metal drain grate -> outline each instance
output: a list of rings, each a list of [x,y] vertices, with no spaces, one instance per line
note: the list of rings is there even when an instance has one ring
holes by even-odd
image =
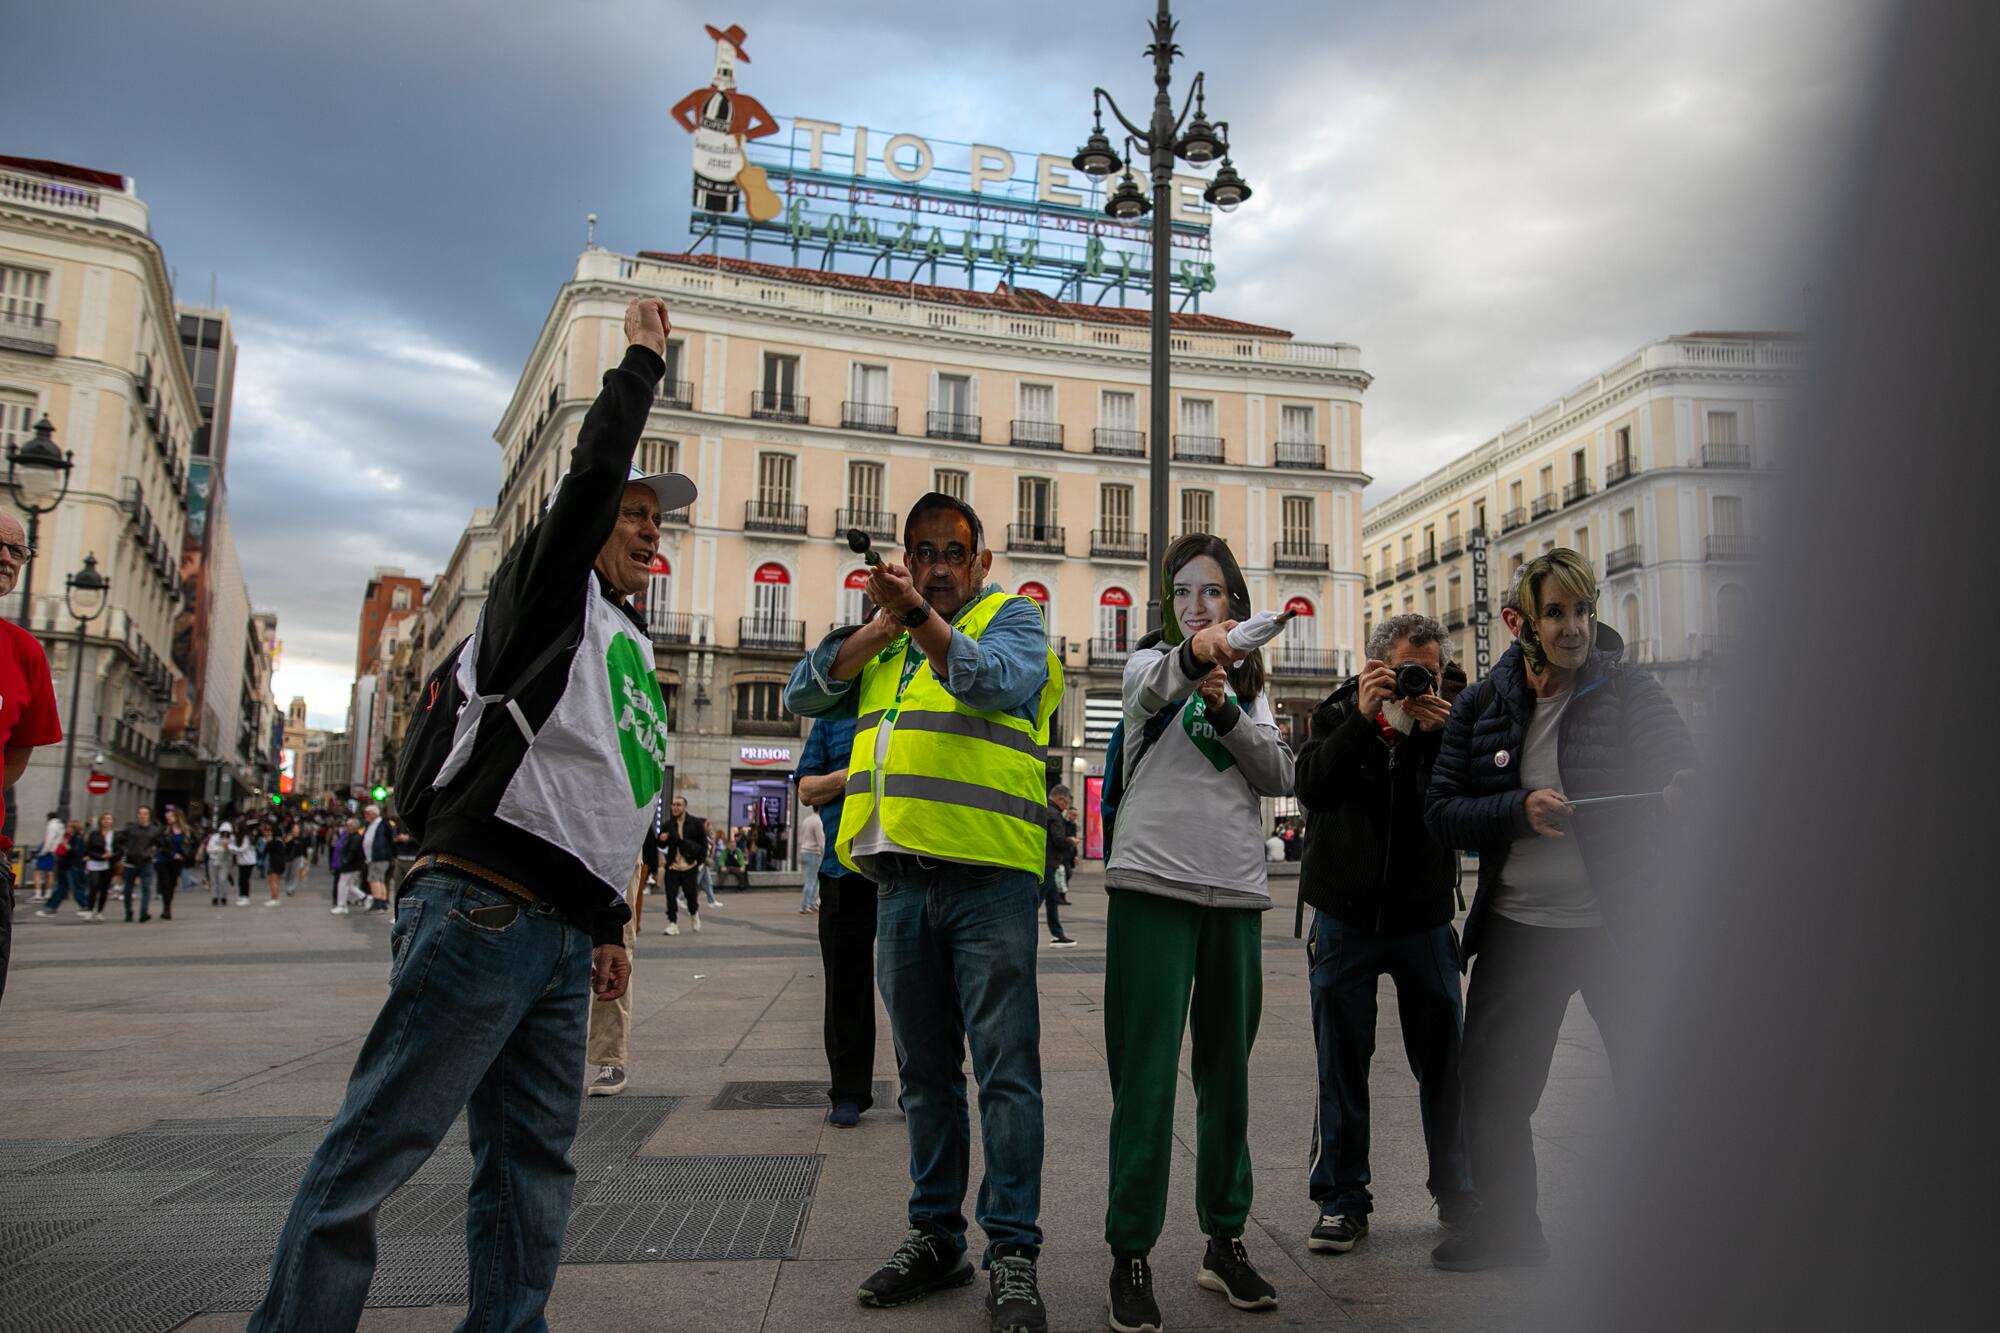
[[[0,1267],[7,1267],[21,1262],[33,1254],[52,1249],[61,1254],[63,1241],[88,1230],[98,1224],[94,1218],[68,1218],[62,1219],[0,1217]]]
[[[656,1202],[588,1203],[572,1212],[563,1255],[564,1262],[613,1263],[676,1261],[719,1261],[796,1258],[809,1204],[806,1200],[720,1200],[682,1203]]]
[[[131,1212],[152,1202],[156,1198],[200,1178],[200,1172],[173,1172],[165,1173],[112,1173],[64,1176],[40,1174],[0,1177],[0,1216],[15,1220],[38,1219],[98,1218]]]
[[[669,1157],[637,1159],[597,1187],[584,1202],[590,1204],[810,1200],[816,1186],[821,1160],[816,1154]]]
[[[21,1173],[90,1149],[104,1140],[91,1138],[52,1138],[48,1139],[0,1140],[0,1175]]]
[[[253,1207],[226,1205],[192,1208],[155,1206],[105,1218],[84,1232],[43,1248],[31,1258],[53,1262],[92,1262],[116,1265],[128,1260],[142,1264],[158,1264],[198,1254],[235,1255],[264,1253],[273,1243],[286,1218],[287,1206],[283,1203]]]
[[[814,1081],[741,1081],[725,1084],[708,1106],[709,1110],[797,1110],[810,1109],[824,1112],[828,1106],[826,1084]],[[873,1100],[878,1104],[894,1104],[896,1097],[895,1085],[886,1079],[873,1082]]]
[[[290,1130],[267,1130],[181,1134],[133,1134],[116,1137],[35,1168],[35,1174],[92,1174],[133,1172],[191,1171],[230,1165],[287,1134]]]

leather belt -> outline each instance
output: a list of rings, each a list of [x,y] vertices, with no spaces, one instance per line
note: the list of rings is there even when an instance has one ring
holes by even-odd
[[[421,856],[413,863],[408,873],[413,874],[428,866],[447,868],[470,876],[495,889],[532,905],[542,903],[542,899],[524,885],[468,860],[445,854],[432,853]]]

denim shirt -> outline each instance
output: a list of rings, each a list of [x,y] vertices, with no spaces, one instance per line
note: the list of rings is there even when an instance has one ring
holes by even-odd
[[[844,711],[815,720],[793,776],[795,785],[802,778],[822,777],[845,768],[848,764],[856,723],[851,702],[854,697],[850,692],[848,706]],[[817,816],[823,823],[828,851],[822,860],[819,873],[822,878],[844,878],[852,875],[832,852],[837,842],[844,799],[843,795],[808,812],[805,817]]]
[[[947,654],[947,672],[942,687],[963,705],[981,711],[996,711],[1033,721],[1037,714],[1041,692],[1048,679],[1048,633],[1040,611],[1026,598],[1013,598],[1001,607],[975,642],[954,626]],[[844,627],[829,634],[816,649],[797,665],[788,683],[785,698],[787,708],[796,715],[820,718],[835,715],[844,704],[852,712],[850,696],[859,678],[842,682],[831,678],[832,664],[852,627]],[[1004,591],[998,583],[989,585],[960,611],[961,617],[986,596]],[[911,638],[906,652],[922,653]]]

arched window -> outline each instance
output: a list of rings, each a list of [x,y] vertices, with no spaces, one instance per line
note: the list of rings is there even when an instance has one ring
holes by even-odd
[[[651,564],[646,592],[646,616],[649,629],[657,632],[670,628],[672,611],[672,570],[670,562],[664,554],[656,554]]]
[[[863,568],[851,571],[845,576],[841,597],[841,607],[842,623],[848,625],[859,625],[867,618],[870,602],[865,590],[869,575],[868,569]]]
[[[1295,619],[1287,625],[1274,644],[1272,656],[1277,664],[1309,669],[1314,656],[1318,632],[1316,622],[1316,609],[1312,601],[1302,596],[1294,596],[1286,602],[1282,610],[1294,613]]]
[[[1111,586],[1100,593],[1097,628],[1097,637],[1105,648],[1117,652],[1128,652],[1131,646],[1131,624],[1132,596],[1125,588]]]
[[[752,618],[759,626],[775,630],[792,619],[791,579],[788,569],[776,562],[767,562],[758,566],[753,573],[752,606]]]

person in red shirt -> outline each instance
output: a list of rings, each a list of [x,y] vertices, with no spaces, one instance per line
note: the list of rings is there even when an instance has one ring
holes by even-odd
[[[33,748],[58,742],[62,735],[49,668],[41,644],[32,634],[8,621],[0,620],[0,756],[4,756],[4,781],[0,781],[0,824],[5,820],[5,794],[24,773]],[[13,592],[22,567],[31,555],[21,523],[10,514],[0,513],[0,600]],[[12,842],[0,833],[0,999],[4,994],[11,944],[14,888],[11,861]]]

